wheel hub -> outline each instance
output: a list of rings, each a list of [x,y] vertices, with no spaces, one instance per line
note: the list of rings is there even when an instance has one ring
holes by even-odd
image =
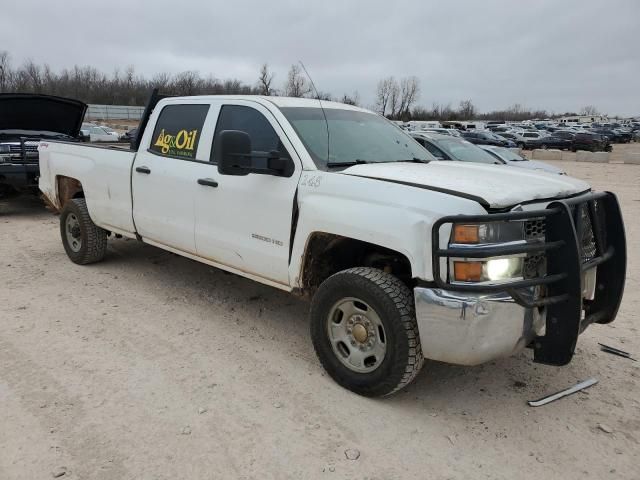
[[[361,323],[356,323],[353,328],[352,330],[352,334],[355,340],[360,343],[364,343],[367,341],[368,337],[368,333],[366,327]]]
[[[353,371],[365,373],[375,370],[382,362],[386,354],[386,337],[380,316],[368,305],[357,298],[345,298],[337,303],[331,310],[329,315],[327,332],[334,351],[339,360],[346,366]]]
[[[71,213],[66,217],[65,228],[67,242],[72,251],[79,252],[82,246],[82,234],[78,217],[75,214]]]

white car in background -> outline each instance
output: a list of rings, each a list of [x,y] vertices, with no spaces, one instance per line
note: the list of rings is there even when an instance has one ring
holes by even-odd
[[[114,130],[107,127],[94,125],[89,127],[88,130],[89,138],[91,142],[118,142],[120,135]]]

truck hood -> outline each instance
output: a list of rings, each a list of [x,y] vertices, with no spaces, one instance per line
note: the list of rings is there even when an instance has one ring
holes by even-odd
[[[515,168],[504,165],[493,165],[451,161],[434,161],[424,164],[403,162],[355,165],[346,169],[340,173],[392,182],[438,191],[474,200],[487,208],[506,208],[525,202],[546,199],[563,198],[590,190],[589,184],[567,176],[533,170]]]
[[[51,132],[77,137],[87,108],[86,104],[77,100],[54,96],[31,94],[0,94],[0,133],[4,131]]]

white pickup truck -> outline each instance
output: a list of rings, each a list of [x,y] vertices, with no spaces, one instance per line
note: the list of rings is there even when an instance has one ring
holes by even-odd
[[[40,188],[49,204],[59,212],[63,246],[71,260],[82,265],[100,260],[106,255],[108,236],[123,235],[310,299],[311,337],[320,362],[337,383],[364,396],[390,395],[413,380],[426,359],[473,366],[532,347],[534,361],[555,365],[567,364],[573,355],[578,335],[591,323],[609,323],[615,318],[623,292],[626,263],[624,227],[616,196],[608,192],[593,193],[588,184],[574,178],[494,165],[437,160],[409,136],[381,116],[357,107],[318,100],[251,96],[210,96],[161,98],[154,94],[149,102],[138,136],[131,150],[49,141],[40,142]]]

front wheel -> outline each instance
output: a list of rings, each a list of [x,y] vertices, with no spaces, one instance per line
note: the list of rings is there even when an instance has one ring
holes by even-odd
[[[414,299],[410,289],[394,276],[377,269],[359,267],[338,272],[323,282],[314,296],[311,306],[311,335],[315,350],[324,368],[338,384],[358,394],[372,397],[392,394],[410,383],[421,369],[423,358],[415,315]]]
[[[63,246],[68,256],[74,263],[82,265],[97,262],[103,259],[106,253],[107,245],[107,232],[103,229],[95,225],[91,219],[86,204],[85,199],[81,198],[69,200],[65,205],[60,216],[60,228]]]

